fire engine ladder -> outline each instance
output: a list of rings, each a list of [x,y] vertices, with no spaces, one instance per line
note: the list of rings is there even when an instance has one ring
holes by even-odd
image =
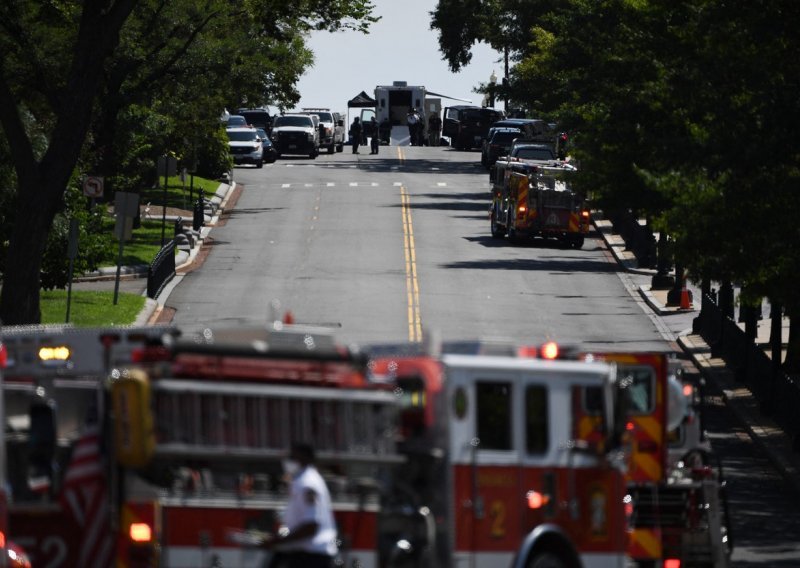
[[[156,440],[155,456],[170,459],[193,459],[250,460],[281,459],[294,441],[313,443],[319,460],[396,463],[403,461],[395,450],[394,440],[395,416],[399,402],[391,391],[366,388],[349,388],[224,380],[182,379],[160,379],[153,382]]]

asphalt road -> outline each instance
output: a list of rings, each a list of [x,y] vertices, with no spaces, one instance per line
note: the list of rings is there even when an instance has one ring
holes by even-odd
[[[488,173],[479,165],[477,153],[425,147],[383,147],[379,155],[345,153],[283,160],[262,169],[236,168],[235,179],[244,189],[226,225],[213,230],[211,252],[202,267],[188,275],[170,296],[168,304],[178,310],[173,321],[186,328],[225,324],[264,324],[272,315],[272,302],[293,313],[296,322],[335,328],[341,340],[358,343],[415,340],[432,330],[445,339],[514,338],[536,343],[549,339],[596,349],[667,349],[664,334],[637,303],[617,267],[595,234],[579,251],[544,243],[516,246],[490,237],[488,217]]]

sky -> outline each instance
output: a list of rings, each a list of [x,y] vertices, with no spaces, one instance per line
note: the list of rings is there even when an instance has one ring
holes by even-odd
[[[471,91],[481,83],[487,83],[493,70],[500,82],[503,72],[502,54],[483,44],[473,46],[471,63],[457,74],[451,73],[438,48],[438,32],[430,29],[431,13],[435,8],[439,0],[372,0],[375,7],[374,14],[383,18],[372,26],[368,35],[355,32],[316,32],[310,36],[309,45],[315,55],[315,64],[301,78],[297,86],[301,96],[299,107],[321,107],[346,113],[348,101],[363,90],[373,98],[376,85],[390,85],[396,81],[406,81],[408,85],[423,86],[429,91],[471,101],[479,107],[484,96]],[[442,99],[442,105],[467,103]]]

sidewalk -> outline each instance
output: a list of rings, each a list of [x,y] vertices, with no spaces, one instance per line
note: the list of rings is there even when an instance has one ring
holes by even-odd
[[[727,406],[752,438],[790,485],[800,496],[800,454],[793,451],[791,438],[768,417],[762,415],[757,399],[749,390],[736,381],[734,373],[726,367],[724,360],[712,356],[710,347],[700,335],[690,332],[677,338],[678,345],[688,355],[705,379],[719,389]],[[655,270],[638,268],[633,253],[625,249],[625,243],[618,234],[613,233],[610,221],[596,218],[594,225],[618,263],[628,271],[640,274],[655,275]],[[661,316],[683,310],[679,307],[667,306],[667,290],[654,290],[649,286],[639,286],[639,292],[653,311]],[[758,322],[757,344],[767,346],[770,330],[769,317]],[[699,292],[695,292],[692,310],[699,310]],[[783,318],[783,338],[788,337],[788,318]]]

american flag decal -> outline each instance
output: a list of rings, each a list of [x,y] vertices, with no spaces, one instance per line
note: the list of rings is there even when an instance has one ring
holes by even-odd
[[[75,444],[70,461],[65,474],[61,498],[62,505],[66,513],[80,530],[81,538],[79,545],[79,566],[90,568],[110,568],[113,560],[113,547],[109,523],[109,496],[106,484],[104,463],[100,448],[100,436],[97,426],[90,426]]]

